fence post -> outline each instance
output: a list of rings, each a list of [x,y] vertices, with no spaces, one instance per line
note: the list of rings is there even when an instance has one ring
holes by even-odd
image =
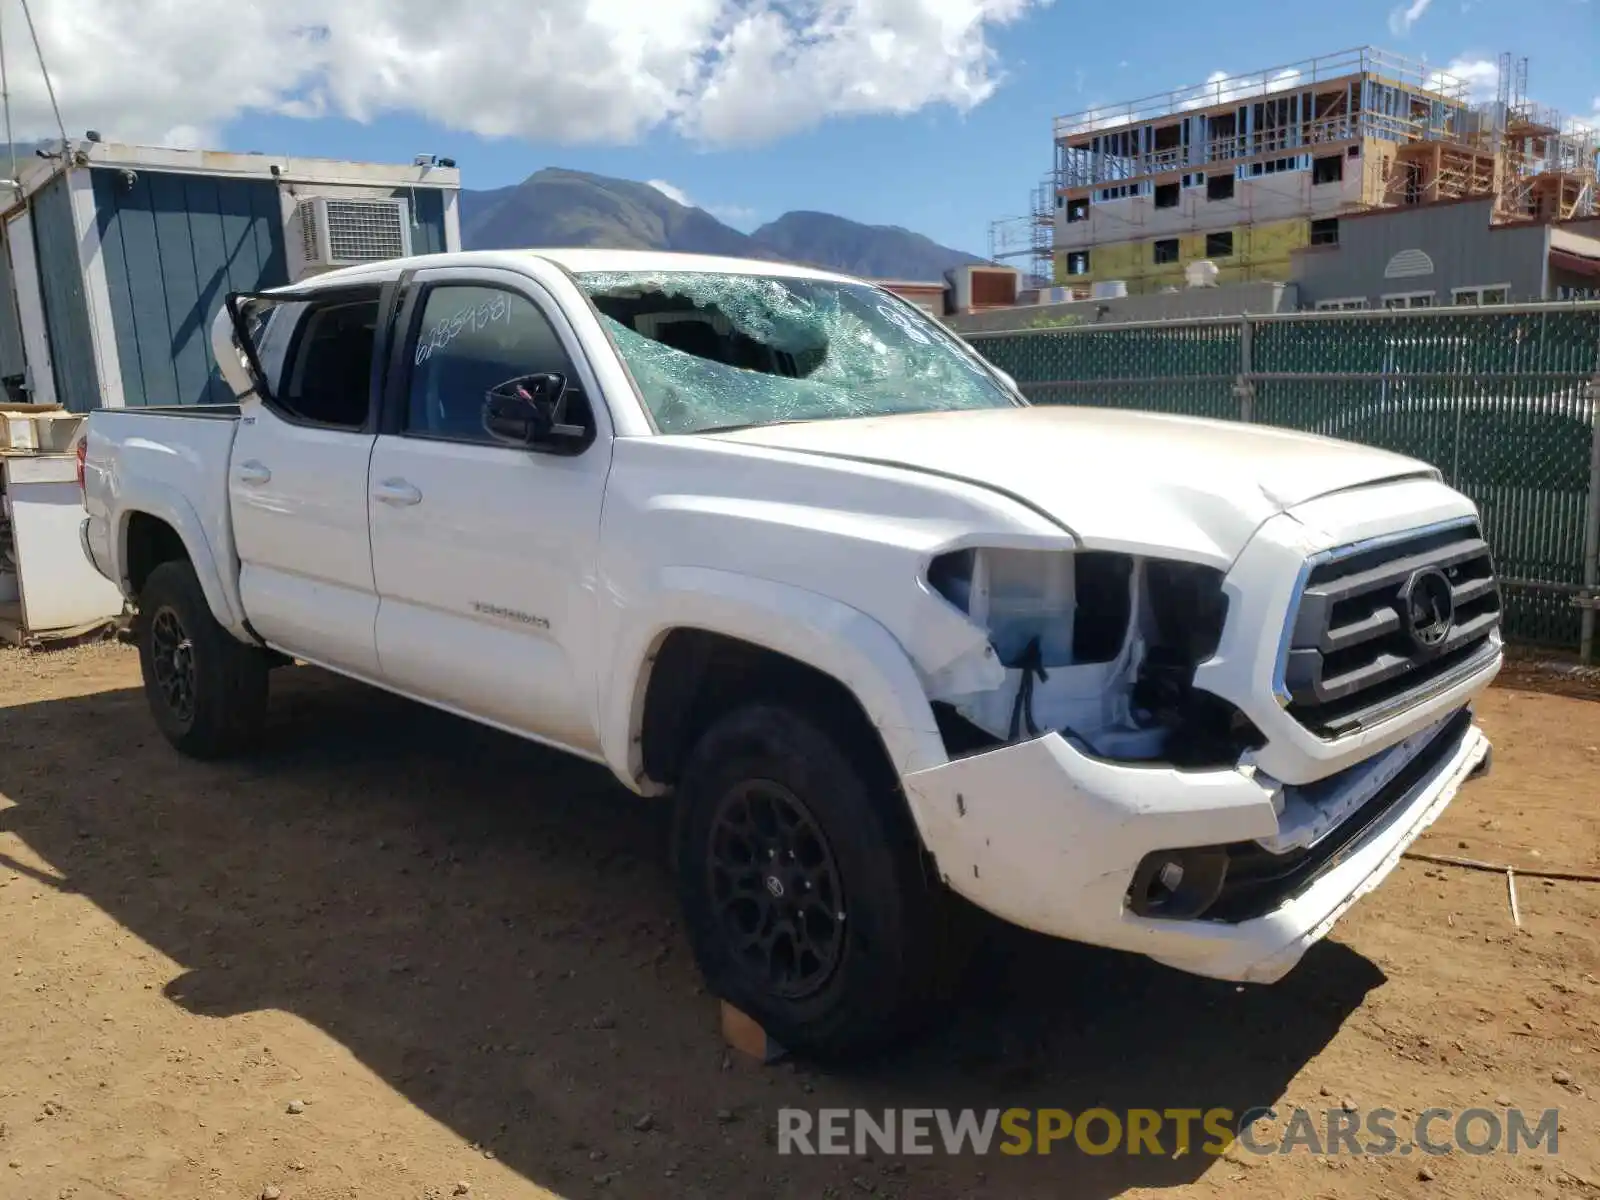
[[[1241,316],[1240,333],[1240,352],[1239,371],[1233,391],[1240,403],[1240,421],[1253,424],[1255,417],[1255,388],[1252,362],[1253,324],[1249,314]]]
[[[1579,657],[1586,664],[1593,662],[1596,607],[1600,600],[1596,593],[1600,580],[1600,362],[1596,362],[1597,373],[1587,386],[1591,410],[1591,446],[1587,504],[1585,522],[1582,581],[1585,591],[1581,598],[1580,637]]]

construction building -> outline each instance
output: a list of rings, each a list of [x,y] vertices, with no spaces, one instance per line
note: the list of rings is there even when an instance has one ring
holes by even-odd
[[[990,254],[1000,260],[1026,260],[1035,276],[1082,296],[1148,293],[1195,283],[1289,280],[1295,249],[1338,244],[1341,215],[1478,196],[1491,198],[1494,222],[1557,222],[1600,213],[1596,184],[1597,132],[1526,100],[1527,60],[1501,56],[1495,99],[1473,102],[1465,82],[1435,68],[1371,48],[1360,48],[1055,119],[1055,167],[1036,192],[1030,215],[994,223]]]

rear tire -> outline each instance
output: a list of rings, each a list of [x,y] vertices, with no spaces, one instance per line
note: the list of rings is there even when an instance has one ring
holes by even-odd
[[[831,733],[805,713],[771,704],[751,704],[728,713],[710,727],[690,754],[680,782],[674,846],[680,901],[694,954],[712,992],[754,1018],[785,1048],[832,1059],[879,1052],[915,1030],[937,1011],[943,983],[959,964],[942,955],[939,934],[949,908],[947,893],[926,871],[919,839],[887,773],[861,769],[846,751],[850,739]]]
[[[146,695],[158,728],[175,748],[192,757],[207,759],[223,757],[246,749],[258,735],[266,709],[268,661],[263,651],[239,642],[215,620],[191,563],[170,560],[155,567],[140,594],[136,634]]]

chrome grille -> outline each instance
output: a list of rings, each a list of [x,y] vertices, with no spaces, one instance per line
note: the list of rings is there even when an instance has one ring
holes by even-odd
[[[1289,712],[1303,725],[1322,736],[1345,736],[1413,705],[1478,669],[1498,648],[1493,635],[1501,619],[1501,601],[1489,549],[1476,523],[1462,523],[1336,553],[1311,565],[1291,627],[1282,680]]]

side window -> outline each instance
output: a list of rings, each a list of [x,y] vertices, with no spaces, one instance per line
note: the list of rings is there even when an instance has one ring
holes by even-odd
[[[379,307],[377,291],[368,296],[343,293],[324,302],[308,301],[283,304],[271,312],[260,342],[263,370],[276,383],[272,388],[274,404],[292,419],[311,424],[348,429],[362,429],[369,414],[372,360]]]
[[[404,431],[418,435],[487,442],[492,440],[483,428],[482,413],[486,392],[510,379],[534,373],[560,373],[576,384],[571,363],[553,327],[536,305],[520,294],[493,287],[466,285],[436,285],[425,294],[419,328],[411,354],[411,373]]]

